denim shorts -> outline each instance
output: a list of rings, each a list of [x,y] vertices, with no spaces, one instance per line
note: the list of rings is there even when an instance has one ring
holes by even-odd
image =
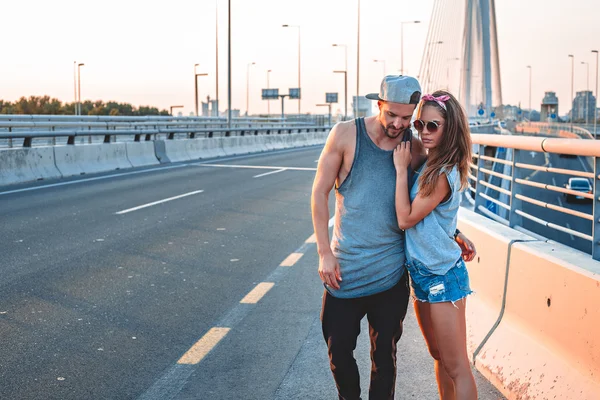
[[[472,292],[470,288],[468,272],[465,264],[461,257],[456,263],[445,275],[438,275],[431,272],[422,263],[415,261],[407,262],[407,268],[409,272],[411,285],[414,296],[417,300],[431,303],[450,302],[454,302],[464,298]]]

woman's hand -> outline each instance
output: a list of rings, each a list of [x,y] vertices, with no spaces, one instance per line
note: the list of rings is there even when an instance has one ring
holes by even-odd
[[[463,234],[459,233],[456,237],[455,241],[456,241],[461,249],[463,261],[469,262],[473,260],[477,254],[476,249],[474,243],[470,240]]]
[[[401,170],[407,170],[411,163],[412,158],[411,153],[410,142],[401,142],[396,148],[393,155],[394,163],[397,172]]]

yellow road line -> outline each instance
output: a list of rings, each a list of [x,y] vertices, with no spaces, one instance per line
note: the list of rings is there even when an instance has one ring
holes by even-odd
[[[240,301],[240,303],[247,304],[255,304],[274,286],[274,282],[261,282]]]
[[[180,364],[190,364],[188,365],[198,364],[227,334],[231,328],[213,327],[181,357],[177,363]]]
[[[280,266],[285,267],[290,267],[294,265],[303,255],[303,253],[291,253],[280,265]]]

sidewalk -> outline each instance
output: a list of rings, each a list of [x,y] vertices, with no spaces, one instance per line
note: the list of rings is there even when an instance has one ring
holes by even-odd
[[[337,394],[334,382],[330,371],[326,345],[322,336],[320,321],[317,315],[301,349],[276,393],[275,400],[299,399],[328,400],[337,399]],[[396,399],[438,399],[432,360],[427,350],[415,317],[411,303],[405,323],[403,336],[398,344],[398,371],[396,385]],[[368,325],[364,318],[355,354],[361,375],[362,399],[368,399],[368,392],[370,361],[369,354]],[[499,392],[474,369],[480,400],[491,400],[506,399]]]

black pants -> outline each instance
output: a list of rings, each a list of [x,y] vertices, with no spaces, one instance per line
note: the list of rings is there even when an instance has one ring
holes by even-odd
[[[403,328],[403,321],[406,315],[409,298],[408,274],[406,272],[398,284],[386,291],[373,295],[359,298],[345,299],[336,298],[325,291],[321,315],[323,334],[328,346],[330,365],[336,384],[340,400],[359,400],[361,391],[359,374],[357,364],[353,354],[360,331],[360,321],[366,314],[369,324],[369,331],[371,346],[371,376],[369,394],[369,399],[373,400],[394,399],[396,372],[396,345],[402,334]]]

